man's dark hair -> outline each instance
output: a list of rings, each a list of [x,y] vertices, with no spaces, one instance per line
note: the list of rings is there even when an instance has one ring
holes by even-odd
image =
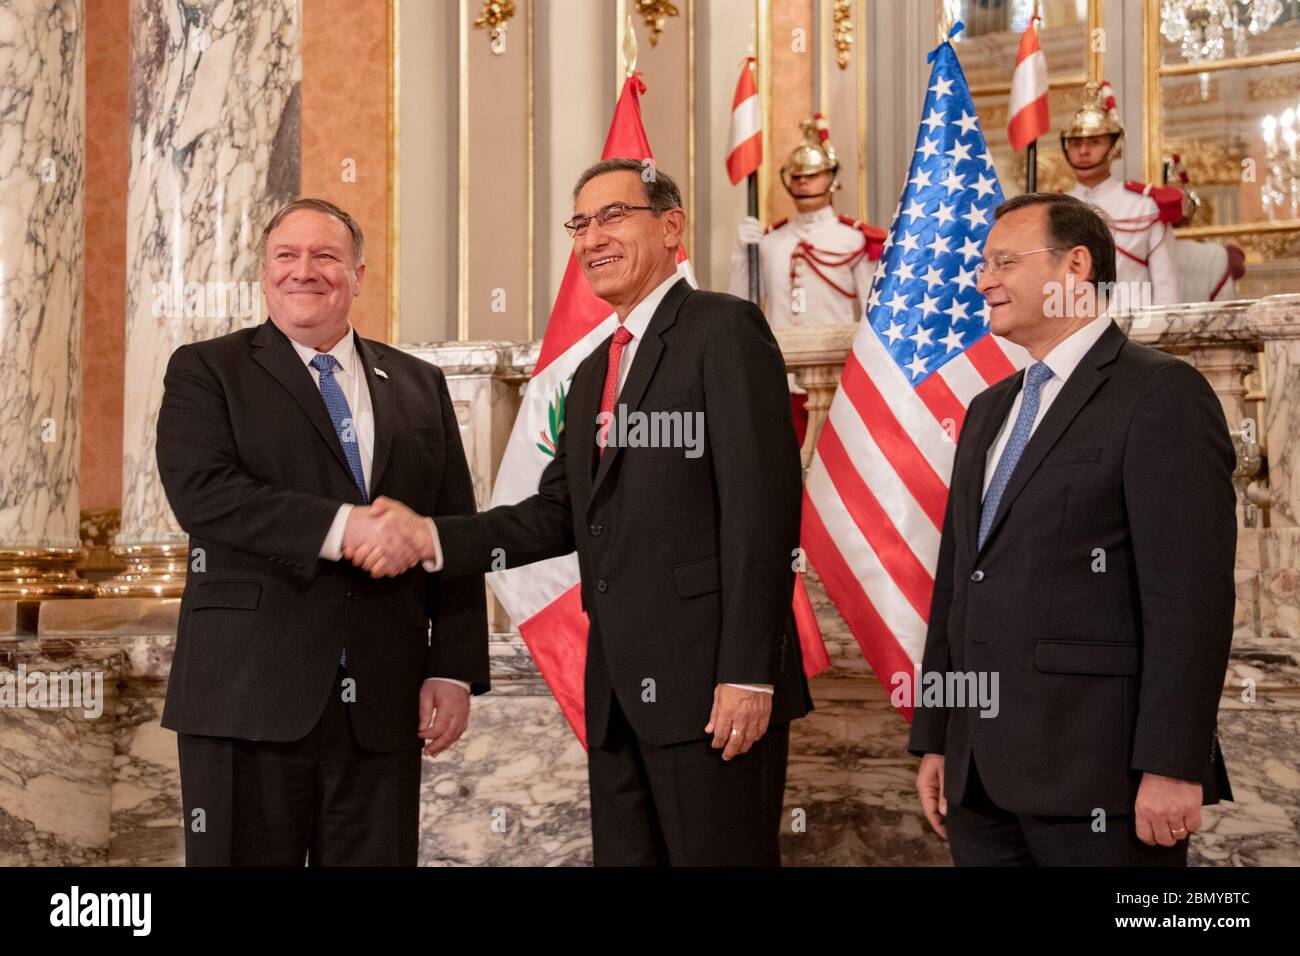
[[[336,205],[326,200],[314,198],[299,198],[288,203],[278,209],[264,228],[259,239],[259,258],[265,260],[267,242],[270,234],[288,215],[301,210],[310,210],[324,213],[331,216],[344,225],[352,241],[354,265],[364,265],[364,238],[361,228],[351,215]]]
[[[671,176],[661,171],[649,160],[644,161],[626,158],[612,158],[597,162],[586,169],[579,178],[574,188],[572,197],[575,202],[583,187],[592,179],[608,173],[623,171],[633,172],[640,177],[646,205],[650,206],[655,217],[673,208],[683,208],[680,190]]]
[[[1053,245],[1069,249],[1079,245],[1085,247],[1091,254],[1093,269],[1090,281],[1109,289],[1116,280],[1116,251],[1113,237],[1104,218],[1093,206],[1067,194],[1036,192],[1016,196],[1001,203],[994,212],[994,220],[1000,219],[1007,214],[1030,206],[1047,205],[1049,239]]]

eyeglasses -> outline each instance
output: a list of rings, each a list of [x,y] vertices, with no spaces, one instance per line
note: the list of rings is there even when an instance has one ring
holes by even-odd
[[[984,274],[995,275],[1003,271],[1007,266],[1018,262],[1025,257],[1042,252],[1055,251],[1061,251],[1067,247],[1043,247],[1043,248],[1017,253],[997,253],[991,259],[983,258],[974,268],[974,278],[977,283]]]
[[[603,228],[617,225],[625,220],[629,212],[637,211],[654,211],[652,206],[636,206],[619,203],[613,203],[599,209],[593,216],[576,216],[563,224],[571,237],[584,236],[590,223],[593,219]]]

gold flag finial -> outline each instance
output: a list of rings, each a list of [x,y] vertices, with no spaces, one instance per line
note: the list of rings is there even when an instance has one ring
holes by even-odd
[[[625,75],[630,78],[635,71],[638,53],[636,36],[632,16],[627,14],[623,40],[623,56],[625,64]]]

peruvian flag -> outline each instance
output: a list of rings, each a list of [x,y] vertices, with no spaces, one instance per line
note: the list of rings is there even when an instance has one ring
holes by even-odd
[[[1012,82],[1009,110],[1008,134],[1013,151],[1022,150],[1050,128],[1047,69],[1045,58],[1040,48],[1037,27],[1039,21],[1036,5],[1035,12],[1029,26],[1022,35]]]
[[[726,164],[731,182],[734,186],[747,176],[758,171],[762,158],[762,120],[761,107],[753,72],[755,57],[746,57],[734,94]]]
[[[490,505],[514,504],[536,493],[541,473],[554,457],[565,416],[565,401],[574,373],[584,358],[617,328],[617,314],[593,292],[576,259],[571,255],[550,317],[537,362],[498,471]],[[518,568],[488,574],[493,591],[518,628],[532,656],[578,739],[586,746],[583,685],[589,623],[581,605],[577,555],[571,554]],[[637,73],[625,80],[602,154],[602,159],[621,157],[654,162],[641,119],[639,97],[647,89]],[[693,287],[697,285],[684,248],[678,251],[678,271]],[[813,614],[804,593],[802,611],[796,594],[795,610],[803,637],[802,617]],[[805,643],[805,664],[809,662],[809,649]]]

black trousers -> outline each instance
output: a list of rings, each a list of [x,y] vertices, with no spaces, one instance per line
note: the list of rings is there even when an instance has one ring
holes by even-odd
[[[614,697],[605,745],[591,749],[588,756],[595,865],[599,866],[780,866],[779,835],[789,742],[789,724],[775,725],[747,752],[726,763],[711,745],[711,737],[660,747],[639,740]]]
[[[290,742],[269,742],[178,734],[187,866],[415,866],[417,861],[421,751],[375,752],[360,748],[352,731],[348,709],[340,688],[331,697],[316,726],[302,739]],[[336,688],[345,675],[340,667]]]
[[[1149,846],[1137,839],[1133,816],[1108,815],[1104,832],[1094,832],[1092,818],[1017,815],[994,805],[981,782],[972,754],[966,790],[961,805],[950,805],[946,820],[950,850],[956,866],[1151,866],[1186,867],[1188,839],[1179,840],[1173,847]]]

